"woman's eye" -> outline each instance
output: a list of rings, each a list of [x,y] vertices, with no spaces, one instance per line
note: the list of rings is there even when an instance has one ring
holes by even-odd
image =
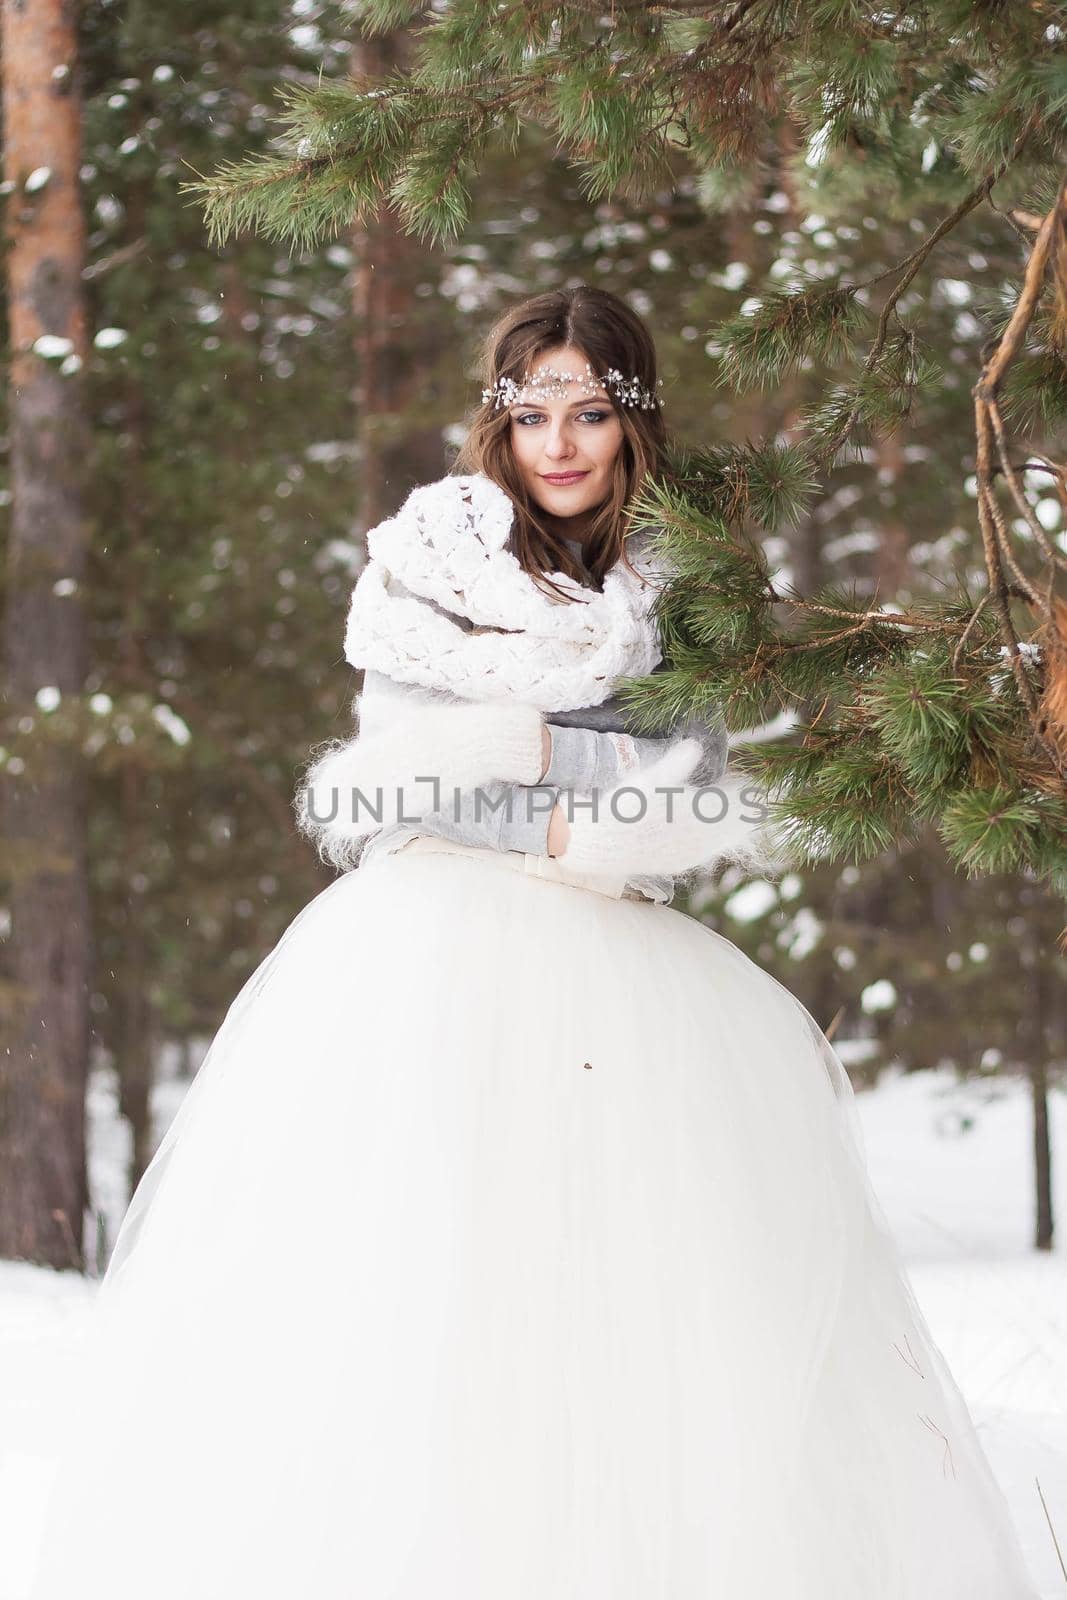
[[[602,410],[590,410],[578,414],[580,418],[591,419],[594,423],[598,423],[606,419],[612,413]],[[521,425],[530,422],[536,422],[542,419],[543,413],[527,413],[516,416],[514,420]]]

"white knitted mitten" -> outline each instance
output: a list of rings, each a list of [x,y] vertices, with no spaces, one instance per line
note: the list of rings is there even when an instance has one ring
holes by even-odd
[[[543,767],[542,737],[543,715],[537,707],[511,701],[444,703],[410,710],[387,727],[330,748],[314,760],[299,796],[300,825],[308,833],[325,830],[335,837],[357,838],[402,819],[409,821],[449,803],[454,789],[468,790],[496,779],[530,785],[538,783]]]
[[[590,875],[611,877],[661,873],[678,874],[696,867],[709,868],[729,860],[758,870],[779,864],[779,855],[760,808],[751,798],[757,791],[750,777],[727,772],[713,785],[696,789],[685,782],[701,760],[702,748],[697,739],[686,738],[671,746],[661,757],[596,795],[596,811],[583,803],[570,814],[561,798],[569,824],[569,840],[558,861]]]

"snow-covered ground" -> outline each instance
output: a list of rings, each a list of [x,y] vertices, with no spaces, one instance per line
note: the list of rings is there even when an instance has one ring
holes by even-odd
[[[886,1074],[877,1088],[857,1095],[871,1177],[906,1260],[917,1298],[972,1410],[989,1458],[1010,1502],[1028,1560],[1044,1600],[1067,1600],[1067,1586],[1050,1530],[1050,1518],[1067,1561],[1067,1281],[1062,1244],[1050,1254],[1033,1251],[1032,1111],[1026,1084],[1009,1078],[959,1086],[949,1070],[910,1075]],[[0,1262],[0,1502],[5,1532],[0,1544],[0,1600],[22,1600],[64,1389],[74,1374],[77,1349],[97,1285],[88,1278]],[[112,1238],[122,1195],[121,1172],[128,1148],[124,1126],[114,1115],[113,1086],[100,1074],[92,1103],[93,1189]],[[1051,1105],[1056,1216],[1067,1231],[1067,1164],[1055,1158],[1067,1149],[1067,1095],[1055,1091]],[[155,1104],[159,1127],[178,1104],[180,1084],[161,1083]]]
[[[918,1301],[968,1403],[992,1466],[1009,1500],[1032,1573],[1045,1600],[1065,1600],[1067,1585],[1049,1526],[1050,1519],[1067,1562],[1067,1172],[1057,1153],[1067,1152],[1067,1093],[1053,1091],[1050,1107],[1055,1216],[1060,1232],[1052,1253],[1034,1250],[1033,1122],[1029,1085],[1018,1079],[992,1079],[958,1086],[951,1070],[885,1076],[876,1089],[857,1095],[871,1179],[903,1254]]]

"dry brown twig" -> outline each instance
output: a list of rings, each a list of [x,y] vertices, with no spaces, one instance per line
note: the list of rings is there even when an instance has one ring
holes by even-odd
[[[998,397],[1008,371],[1021,352],[1044,291],[1051,265],[1058,307],[1067,302],[1067,182],[1036,232],[1017,305],[999,341],[988,355],[974,389],[978,512],[991,601],[996,609],[1014,677],[1037,739],[1063,784],[1067,787],[1067,604],[1054,595],[1055,574],[1067,561],[1052,543],[1029,503],[1021,468],[1012,463]],[[1022,572],[1011,543],[1011,528],[996,495],[996,477],[1002,477],[1041,554],[1047,573],[1044,593]],[[1030,643],[1041,648],[1045,666],[1043,689],[1039,691],[1023,656],[1009,602],[1011,594],[1020,595],[1039,624]]]

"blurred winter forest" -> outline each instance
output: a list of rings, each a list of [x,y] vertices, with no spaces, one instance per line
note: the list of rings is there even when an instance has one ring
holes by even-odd
[[[759,158],[731,186],[679,155],[675,176],[651,196],[592,198],[553,134],[531,122],[514,150],[487,150],[459,236],[435,243],[404,232],[388,208],[313,246],[295,247],[247,229],[216,245],[184,183],[269,148],[278,128],[276,91],[405,66],[412,40],[404,25],[364,38],[352,7],[253,0],[87,1],[65,46],[40,19],[66,26],[60,0],[45,0],[32,40],[9,17],[3,43],[7,375],[0,497],[8,556],[4,582],[3,1061],[0,1073],[0,1255],[99,1268],[122,1199],[89,1192],[83,1135],[85,1082],[115,1095],[132,1132],[128,1185],[143,1171],[180,1090],[243,981],[328,876],[296,831],[290,801],[309,746],[348,729],[356,679],[342,658],[343,617],[368,528],[450,464],[477,392],[475,348],[490,318],[522,295],[580,281],[614,289],[647,319],[659,343],[668,425],[690,447],[792,436],[799,417],[822,397],[832,363],[809,361],[755,391],[738,385],[720,330],[745,313],[756,289],[838,277],[875,279],[929,234],[952,201],[935,165],[903,204],[873,180],[846,204],[823,202],[818,155],[770,118]],[[785,982],[829,1032],[858,1087],[890,1065],[1029,1079],[1034,1104],[1034,1244],[1052,1245],[1047,1097],[1063,1090],[1067,1010],[1057,938],[1065,921],[1062,897],[1032,870],[964,874],[933,833],[858,861],[818,862],[773,884],[726,872],[683,903]],[[941,243],[904,295],[924,339],[925,382],[896,427],[872,430],[800,516],[758,537],[775,579],[809,593],[830,584],[900,606],[985,577],[976,503],[973,389],[986,347],[1018,293],[1032,237],[988,206],[976,208]],[[1067,551],[1064,500],[1043,482],[1035,513],[1058,549]],[[52,116],[41,118],[23,89],[52,82]],[[359,971],[352,971],[353,1026],[358,1027]],[[746,736],[777,738],[773,723]]]

